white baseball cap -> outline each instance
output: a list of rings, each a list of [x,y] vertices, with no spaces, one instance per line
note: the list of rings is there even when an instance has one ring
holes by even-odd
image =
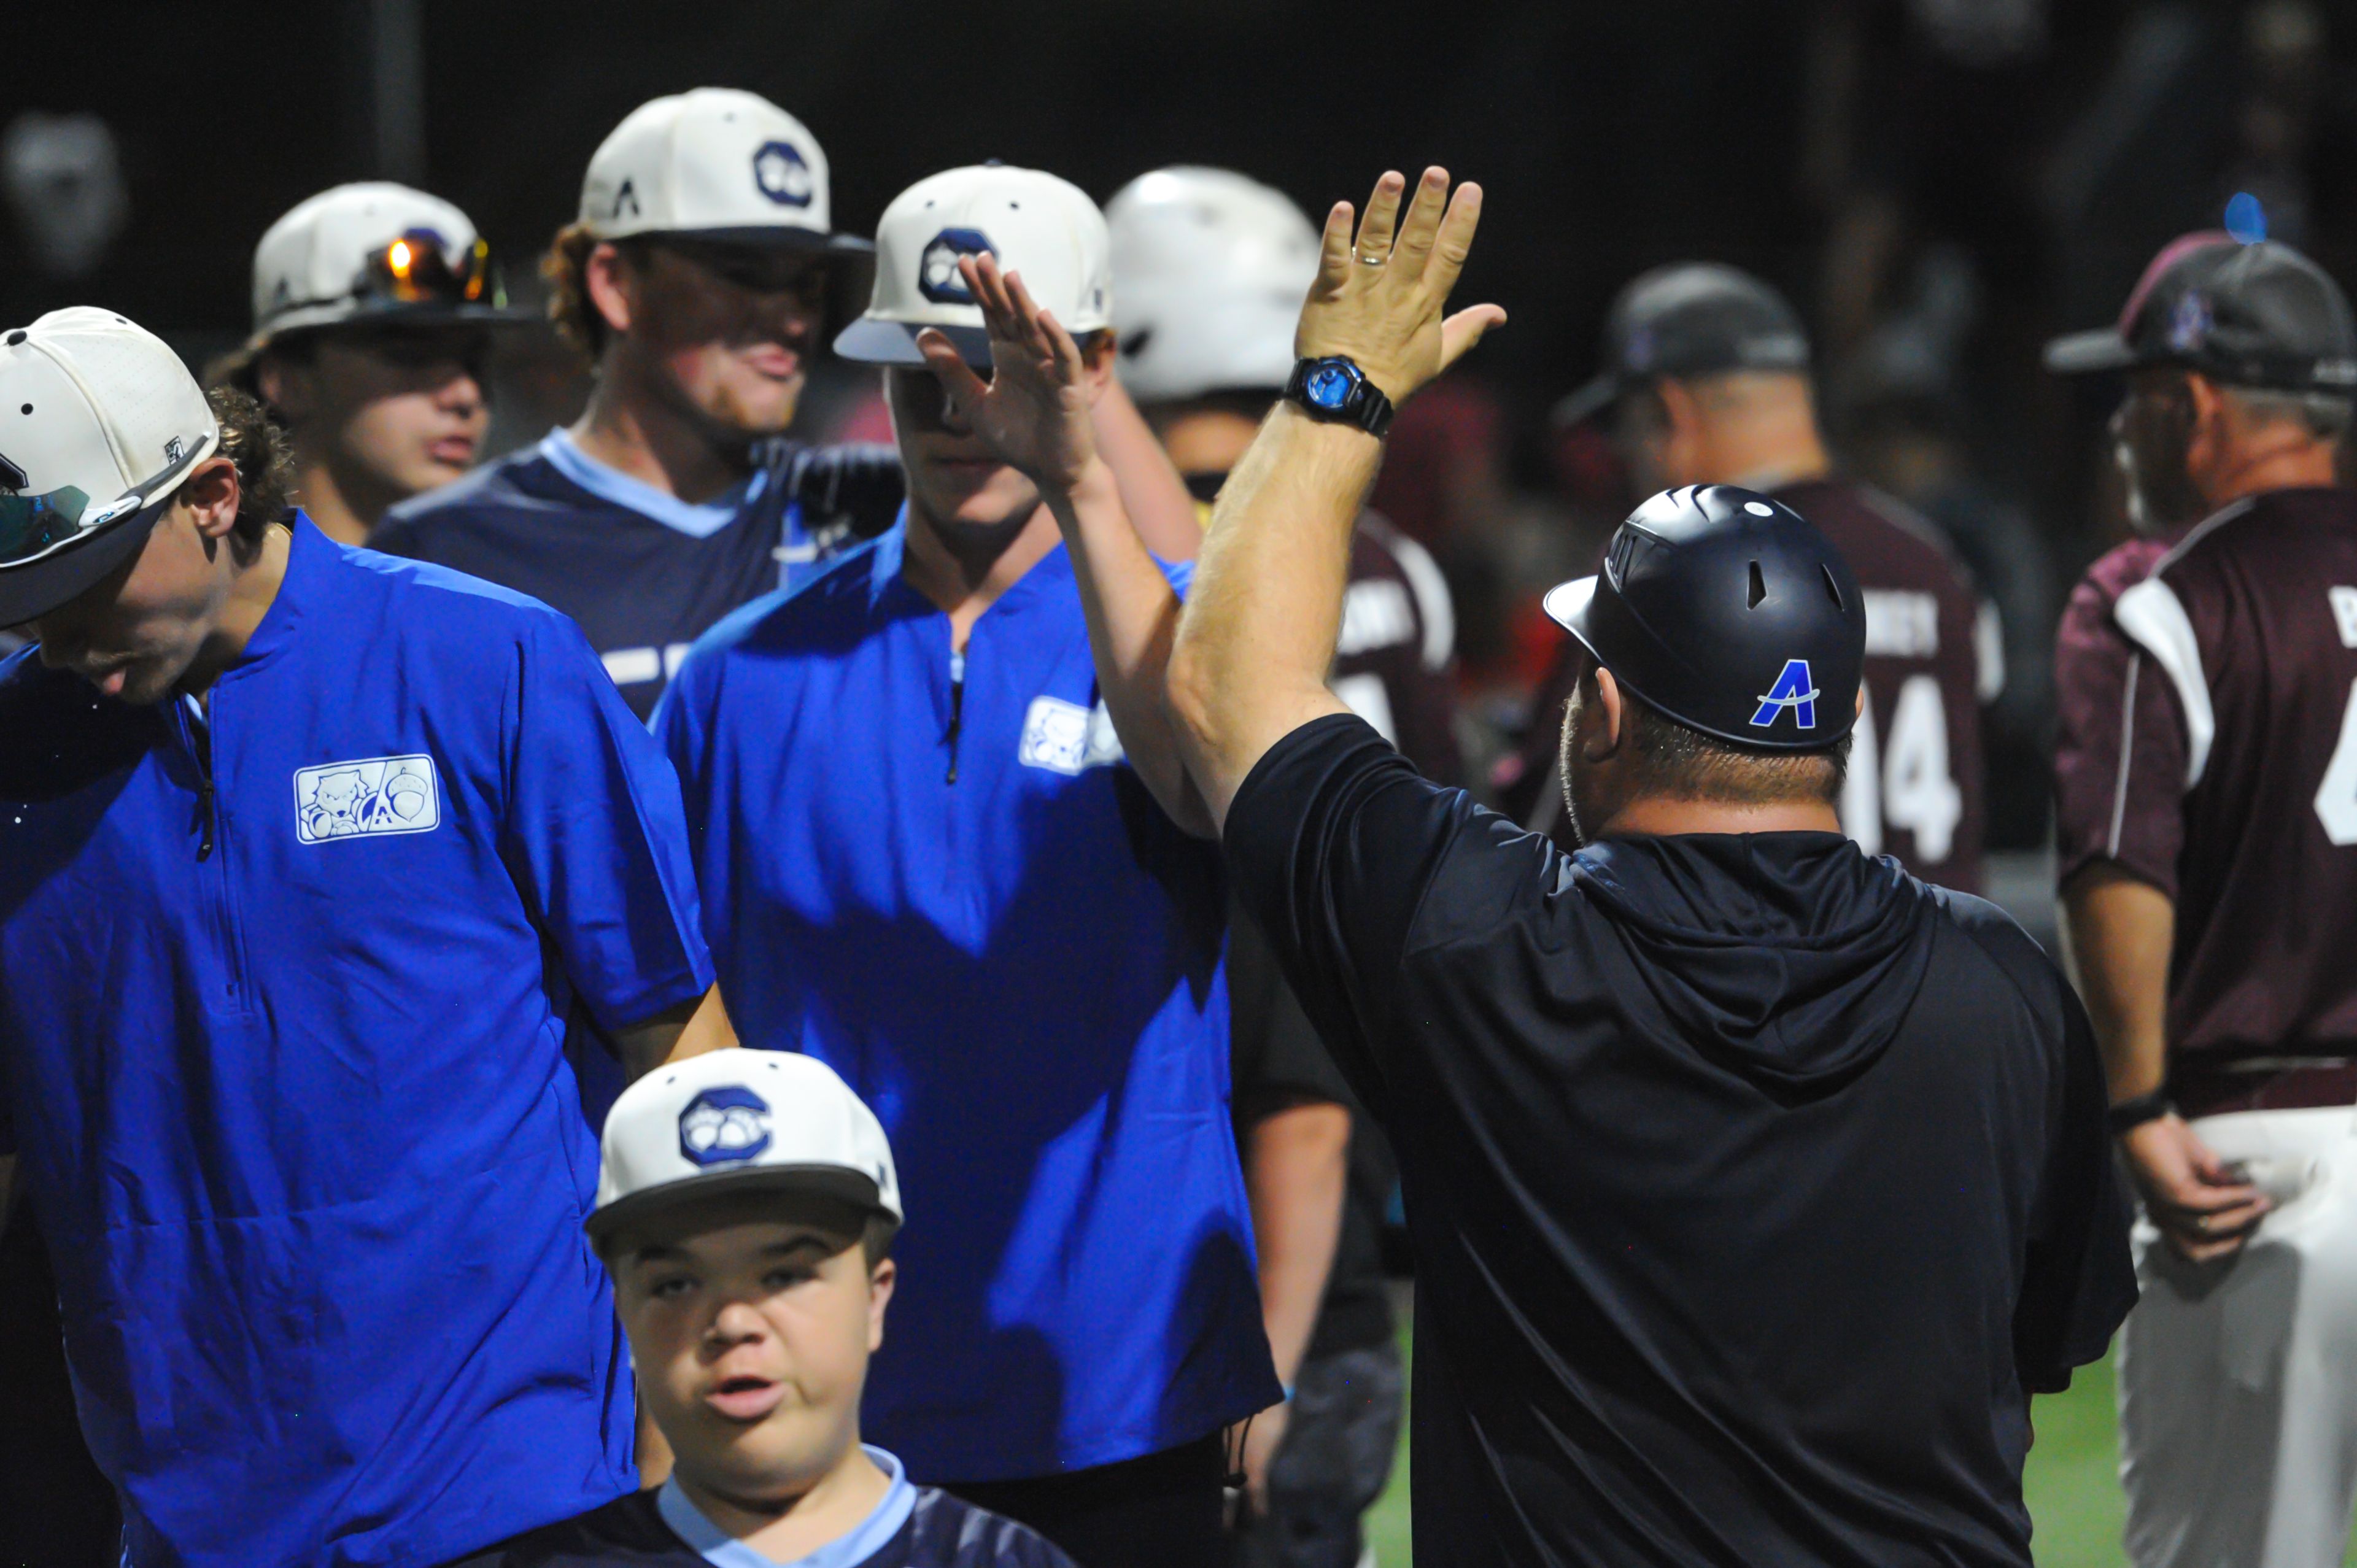
[[[871,247],[856,237],[832,234],[829,166],[823,150],[806,126],[772,102],[748,91],[709,87],[654,99],[631,113],[603,140],[591,159],[580,195],[579,221],[592,234],[606,241],[657,232],[727,242],[788,244],[865,253]]]
[[[988,252],[1004,270],[1019,273],[1031,296],[1075,337],[1113,326],[1109,241],[1104,216],[1083,191],[1056,176],[1032,169],[989,164],[952,169],[922,179],[892,200],[878,223],[874,288],[867,310],[836,337],[834,347],[844,359],[878,364],[921,365],[915,336],[928,327],[942,329],[969,363],[986,367],[991,361],[983,315],[957,269],[959,257]]]
[[[1140,176],[1117,193],[1107,206],[1113,271],[1121,301],[1115,315],[1119,373],[1125,388],[1142,403],[1190,399],[1220,392],[1282,392],[1296,363],[1295,335],[1302,307],[1319,264],[1320,231],[1291,199],[1274,188],[1230,170],[1178,166]]]
[[[701,1055],[656,1069],[623,1091],[605,1122],[597,1204],[586,1223],[589,1235],[601,1240],[618,1227],[673,1207],[741,1189],[823,1194],[899,1225],[903,1213],[891,1150],[877,1116],[832,1069],[812,1056],[732,1047]]]
[[[253,268],[253,335],[248,347],[258,348],[283,333],[366,319],[423,325],[455,320],[520,322],[533,318],[530,311],[509,308],[484,242],[467,215],[447,201],[389,181],[339,185],[306,199],[274,222],[256,247]]]
[[[176,353],[160,339],[115,312],[78,306],[45,314],[28,327],[0,333],[0,626],[18,625],[58,609],[131,557],[145,542],[161,508],[185,475],[219,447],[219,424],[196,379]]]

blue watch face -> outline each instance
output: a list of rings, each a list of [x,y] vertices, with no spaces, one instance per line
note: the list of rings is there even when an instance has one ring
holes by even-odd
[[[1315,406],[1327,411],[1339,412],[1345,408],[1359,380],[1349,366],[1329,364],[1314,369],[1307,378],[1305,389],[1308,401]]]

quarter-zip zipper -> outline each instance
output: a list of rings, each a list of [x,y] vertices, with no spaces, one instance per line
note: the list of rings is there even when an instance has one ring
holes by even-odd
[[[950,661],[951,682],[950,698],[950,714],[946,735],[949,757],[945,783],[954,786],[958,778],[958,751],[962,727],[963,699],[965,678],[966,654],[963,651],[952,650]]]
[[[227,1002],[241,1012],[250,1005],[251,995],[242,932],[226,855],[214,856],[222,835],[213,764],[216,754],[221,707],[217,687],[199,732],[181,701],[171,703],[180,736],[197,770],[199,847],[196,859],[199,864],[211,862],[209,871],[221,960],[227,977]]]
[[[198,827],[199,838],[197,858],[200,863],[210,859],[215,847],[217,814],[214,782],[210,762],[209,736],[201,740],[185,704],[185,699],[178,699],[171,704],[180,736],[196,770],[198,784]]]

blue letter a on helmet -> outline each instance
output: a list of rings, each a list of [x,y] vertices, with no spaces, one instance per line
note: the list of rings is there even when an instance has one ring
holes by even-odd
[[[1788,660],[1768,693],[1763,695],[1750,723],[1753,727],[1772,728],[1781,712],[1788,709],[1792,713],[1798,730],[1806,731],[1815,728],[1815,703],[1819,693],[1814,686],[1807,660],[1799,659]]]

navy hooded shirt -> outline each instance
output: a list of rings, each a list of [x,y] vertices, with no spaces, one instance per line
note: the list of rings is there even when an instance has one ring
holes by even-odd
[[[2030,1392],[2064,1387],[2072,1367],[2099,1358],[2135,1296],[2125,1202],[2109,1154],[2102,1070],[2083,1014],[2055,965],[1993,905],[1924,885],[1833,832],[1614,839],[1572,856],[1421,778],[1361,721],[1340,714],[1298,728],[1265,755],[1235,797],[1224,832],[1231,867],[1312,1017],[1397,1149],[1419,1277],[1412,1469],[1417,1555],[1454,1563],[2029,1564],[2021,1482]]]

